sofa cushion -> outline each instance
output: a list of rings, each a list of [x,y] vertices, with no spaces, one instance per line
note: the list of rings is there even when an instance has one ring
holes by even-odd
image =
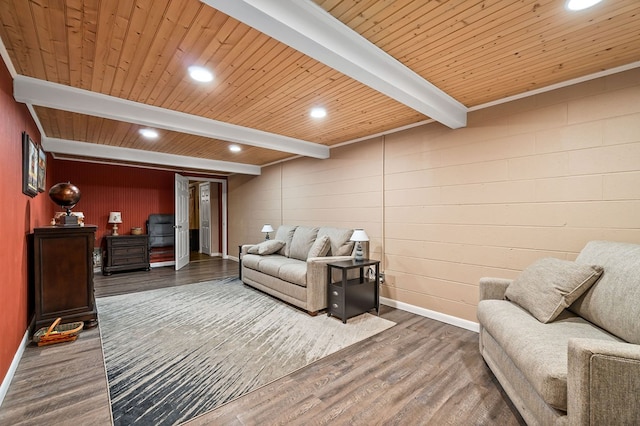
[[[567,411],[567,383],[568,341],[572,338],[591,338],[609,341],[621,341],[621,340],[566,310],[559,315],[556,321],[546,324],[540,322],[519,306],[504,300],[484,300],[479,302],[477,311],[480,324],[501,346],[505,352],[546,403],[557,409]]]
[[[282,247],[278,253],[287,257],[289,257],[289,252],[291,241],[293,237],[295,230],[298,226],[280,225],[277,230],[274,239],[277,240],[284,241],[285,245]]]
[[[248,249],[248,253],[250,254],[267,255],[275,253],[279,251],[285,244],[283,241],[277,240],[267,240],[252,246]]]
[[[318,231],[318,237],[325,235],[329,236],[330,242],[330,248],[327,254],[329,256],[339,256],[340,248],[346,244],[350,244],[353,249],[353,242],[348,241],[353,233],[353,229],[349,229],[328,227],[321,227]],[[352,251],[348,251],[350,252],[346,255],[350,255]],[[345,249],[341,250],[345,252]]]
[[[589,265],[553,258],[544,258],[536,261],[519,274],[513,282],[507,289],[505,294],[506,298],[514,302],[528,311],[540,321],[546,323],[553,321],[560,313],[582,295],[600,276],[602,272],[602,267]]]
[[[595,263],[603,266],[604,272],[599,280],[581,297],[571,306],[570,310],[630,343],[640,344],[640,278],[640,245],[635,244],[605,241],[593,241],[588,243],[577,257],[576,262],[587,264]]]
[[[264,258],[256,254],[245,254],[242,258],[242,263],[245,267],[256,270],[259,270],[259,263]]]
[[[326,256],[330,248],[330,241],[328,235],[322,235],[324,236],[317,237],[311,248],[308,253],[307,258],[318,257],[322,257]]]
[[[278,277],[285,281],[293,283],[301,286],[306,287],[307,283],[307,267],[306,262],[300,261],[294,263],[288,263],[281,266],[279,270]]]
[[[293,263],[298,262],[297,260],[288,258],[280,255],[271,255],[269,256],[264,256],[260,261],[257,270],[266,274],[276,277],[278,277],[279,271],[282,266],[289,263]]]
[[[295,230],[291,243],[289,254],[290,258],[306,261],[308,254],[316,239],[318,228],[315,228],[303,226],[298,226]]]

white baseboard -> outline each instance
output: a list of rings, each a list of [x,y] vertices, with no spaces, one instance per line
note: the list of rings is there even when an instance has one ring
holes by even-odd
[[[479,331],[479,324],[475,322],[470,321],[456,317],[406,303],[383,297],[380,297],[380,303],[388,306],[406,311],[452,325],[478,333]]]
[[[10,384],[17,369],[22,356],[27,345],[29,341],[28,340],[29,330],[26,330],[22,340],[6,374],[0,386],[0,407],[8,391]]]
[[[152,268],[168,266],[173,266],[175,265],[175,261],[164,261],[162,262],[156,262],[150,263],[150,267]]]

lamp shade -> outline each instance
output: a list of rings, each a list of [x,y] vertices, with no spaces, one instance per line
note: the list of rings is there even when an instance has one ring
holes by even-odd
[[[121,212],[110,212],[109,215],[108,223],[122,223]]]
[[[352,241],[360,242],[365,241],[369,241],[369,237],[363,229],[355,229],[350,239]]]
[[[272,232],[274,231],[273,227],[269,224],[265,224],[262,229],[261,232],[266,233]]]

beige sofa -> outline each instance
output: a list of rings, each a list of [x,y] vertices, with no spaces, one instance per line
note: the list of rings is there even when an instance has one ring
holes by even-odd
[[[533,264],[514,280],[483,278],[480,282],[480,301],[478,307],[480,353],[528,425],[635,425],[640,424],[640,245],[600,241],[592,241],[586,245],[574,262],[544,259]]]
[[[354,244],[350,239],[354,229],[281,225],[277,230],[273,239],[254,245],[243,245],[241,261],[242,281],[246,284],[303,309],[313,315],[327,307],[327,262],[348,259],[355,255]]]

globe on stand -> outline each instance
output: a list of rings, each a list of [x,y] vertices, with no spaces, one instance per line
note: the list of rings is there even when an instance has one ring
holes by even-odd
[[[76,186],[69,182],[65,183],[59,183],[51,187],[49,191],[49,196],[54,203],[66,210],[66,216],[60,217],[60,225],[65,226],[78,226],[78,217],[71,215],[71,210],[79,201],[81,197],[81,193],[77,186]]]

